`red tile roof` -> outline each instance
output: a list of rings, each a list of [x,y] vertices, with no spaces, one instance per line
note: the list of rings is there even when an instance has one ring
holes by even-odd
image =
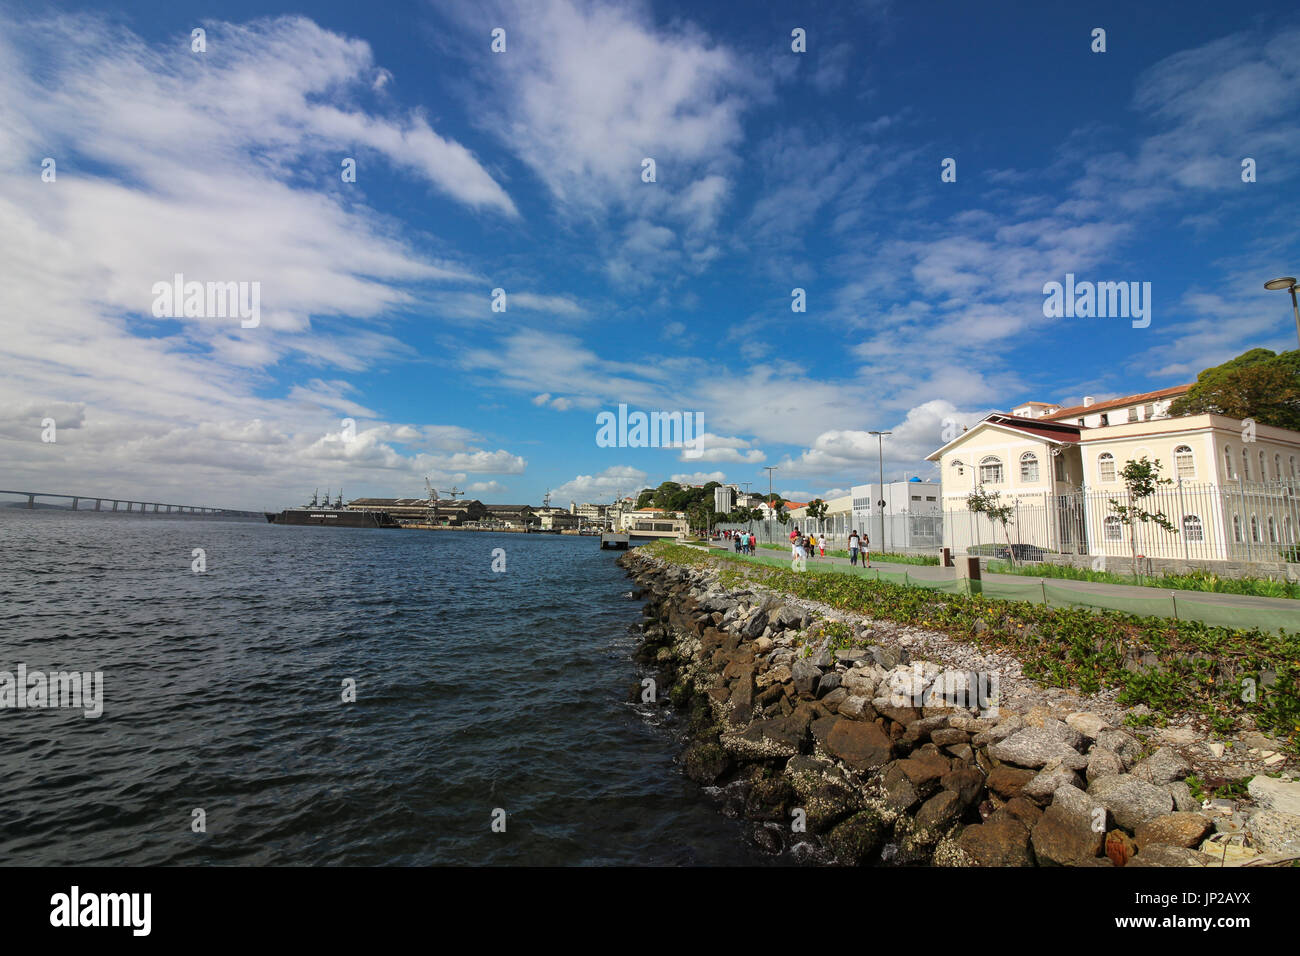
[[[1067,408],[1043,417],[1042,421],[1053,421],[1068,417],[1075,417],[1119,407],[1146,403],[1169,398],[1176,398],[1189,390],[1193,384],[1188,383],[1154,391],[1132,395],[1095,403],[1089,406],[1080,405]]]

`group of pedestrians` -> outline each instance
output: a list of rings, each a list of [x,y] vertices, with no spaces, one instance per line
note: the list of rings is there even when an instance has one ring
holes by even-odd
[[[749,555],[755,552],[757,544],[755,535],[751,532],[737,531],[725,531],[724,536],[731,539],[733,542],[735,552],[739,554]]]
[[[824,557],[827,541],[825,534],[819,535],[810,532],[806,535],[796,528],[791,530],[790,539],[793,570],[800,571],[806,570],[808,557]],[[865,534],[861,535],[855,529],[849,535],[847,544],[851,565],[856,567],[861,556],[864,568],[870,568],[869,539]]]

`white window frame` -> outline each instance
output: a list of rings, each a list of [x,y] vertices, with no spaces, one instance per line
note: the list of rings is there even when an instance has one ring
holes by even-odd
[[[1175,468],[1175,474],[1177,478],[1194,480],[1196,475],[1195,458],[1194,453],[1189,445],[1178,445],[1174,450]],[[1183,466],[1185,460],[1189,474],[1183,474]]]
[[[981,484],[991,484],[996,485],[1005,483],[1005,475],[1002,462],[1000,458],[996,456],[986,456],[979,461],[979,479]],[[986,477],[986,469],[992,469],[996,468],[996,478],[992,478]]]
[[[1114,455],[1108,452],[1099,453],[1097,460],[1098,466],[1098,476],[1099,482],[1114,482],[1116,479],[1116,460]],[[1109,475],[1105,472],[1109,466]]]
[[[1040,480],[1039,459],[1035,452],[1031,451],[1026,451],[1020,457],[1020,478],[1023,483],[1036,483]],[[1032,466],[1032,474],[1026,474],[1026,466]]]

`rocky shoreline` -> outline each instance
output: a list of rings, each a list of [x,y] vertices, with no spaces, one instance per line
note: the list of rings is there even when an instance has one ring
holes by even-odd
[[[682,715],[689,741],[681,757],[684,774],[701,785],[731,794],[727,810],[755,822],[752,840],[770,853],[800,845],[818,858],[849,865],[1024,866],[1197,866],[1284,865],[1300,856],[1300,787],[1293,762],[1258,733],[1225,742],[1210,739],[1194,727],[1125,727],[1126,712],[1112,694],[1080,695],[1025,679],[1015,658],[949,638],[941,632],[845,613],[755,586],[724,588],[717,568],[677,566],[635,548],[619,558],[647,602],[636,659],[657,671],[658,698]],[[1248,790],[1222,799],[1197,799],[1192,786],[1253,776]]]

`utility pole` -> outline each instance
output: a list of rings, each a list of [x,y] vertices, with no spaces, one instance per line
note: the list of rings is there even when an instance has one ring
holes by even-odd
[[[892,431],[870,431],[867,433],[878,436],[878,443],[880,490],[880,497],[877,502],[877,506],[880,512],[880,524],[881,532],[878,547],[879,551],[883,553],[885,542],[885,535],[884,510],[885,504],[883,482],[883,436],[892,434]]]
[[[771,526],[771,517],[774,512],[772,493],[772,472],[778,470],[778,466],[763,466],[769,472],[769,497],[767,502],[768,506],[768,517],[766,523],[767,527],[766,536],[770,544],[772,541]]]

